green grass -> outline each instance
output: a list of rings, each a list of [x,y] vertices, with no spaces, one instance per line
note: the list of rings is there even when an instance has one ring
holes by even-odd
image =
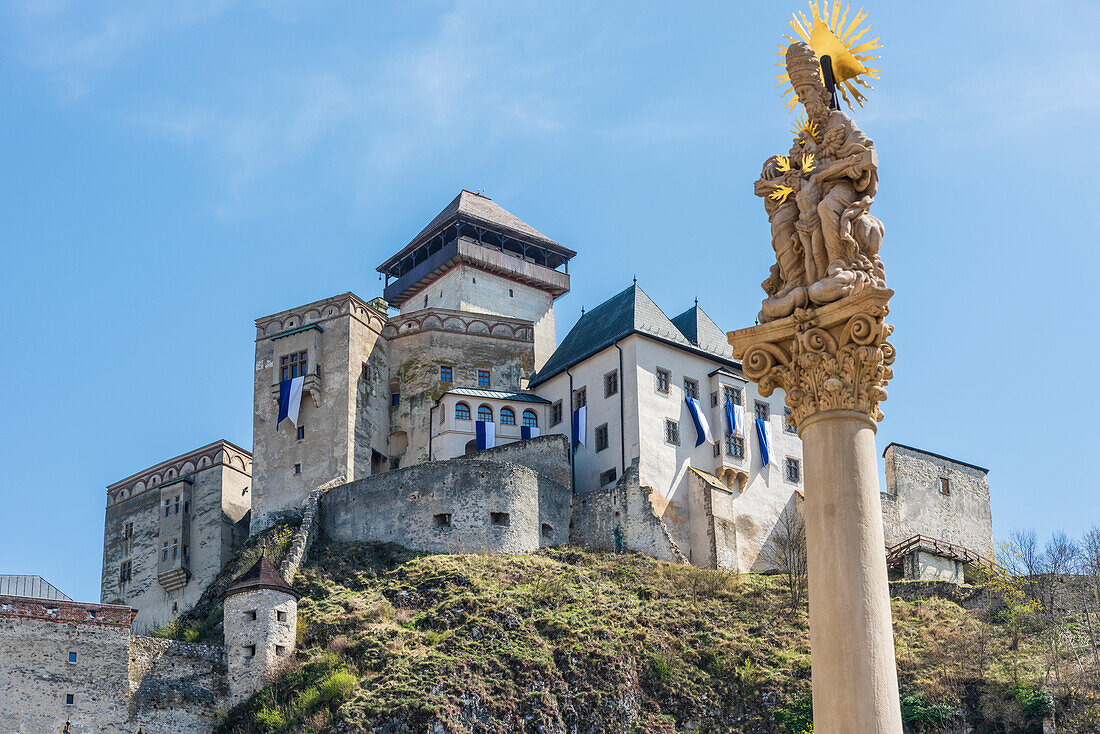
[[[809,730],[810,668],[806,609],[791,609],[777,577],[741,576],[664,563],[640,555],[595,553],[572,548],[550,549],[526,556],[421,555],[391,545],[318,543],[294,583],[305,595],[299,603],[299,648],[282,677],[229,715],[222,732],[435,731],[489,734],[548,731],[649,732],[741,732],[803,734]],[[893,601],[900,677],[911,732],[931,731],[964,717],[989,726],[975,731],[1023,734],[1034,730],[1034,713],[1049,700],[1041,695],[1042,662],[1031,647],[1009,654],[1007,633],[991,621],[945,600]],[[1086,695],[1073,705],[1100,707]]]

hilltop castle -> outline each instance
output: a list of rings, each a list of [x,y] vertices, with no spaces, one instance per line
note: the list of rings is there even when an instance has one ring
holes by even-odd
[[[335,540],[387,541],[426,551],[521,553],[558,543],[643,552],[658,558],[739,572],[775,571],[770,547],[785,515],[798,514],[802,493],[802,449],[780,391],[766,399],[745,379],[720,327],[696,304],[670,318],[635,282],[583,314],[558,345],[553,304],[570,289],[569,262],[576,255],[483,196],[463,191],[410,242],[377,267],[386,280],[382,296],[366,300],[347,292],[256,320],[252,452],[221,440],[133,474],[107,488],[100,605],[0,595],[0,643],[20,647],[7,665],[12,697],[34,709],[19,731],[58,731],[58,723],[83,721],[70,731],[99,731],[107,720],[128,731],[202,731],[216,704],[245,697],[293,646],[296,592],[287,584],[317,530]],[[967,561],[992,550],[989,491],[984,468],[891,443],[882,511],[896,571],[911,577],[961,581]],[[258,563],[225,594],[225,649],[220,652],[140,637],[191,608],[247,537],[284,518],[305,516],[293,562],[280,569]],[[188,674],[193,688],[170,714],[139,693],[157,681],[172,690]],[[77,671],[89,656],[111,673],[97,681]],[[85,643],[97,646],[72,663],[53,658]],[[136,703],[136,715],[104,705],[111,696]],[[58,685],[44,685],[27,670],[51,669]],[[158,644],[158,659],[174,665],[135,662]]]

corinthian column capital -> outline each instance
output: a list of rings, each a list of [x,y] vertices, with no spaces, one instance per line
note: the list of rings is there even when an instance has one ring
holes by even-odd
[[[854,411],[880,422],[884,416],[878,405],[888,397],[884,386],[894,376],[890,367],[895,357],[893,346],[886,340],[893,328],[884,321],[893,291],[885,288],[868,288],[858,294],[818,308],[796,309],[791,316],[727,334],[728,340],[747,377],[758,384],[761,395],[767,397],[778,387],[785,391],[787,404],[792,410],[791,421],[796,428],[812,416],[829,411]]]

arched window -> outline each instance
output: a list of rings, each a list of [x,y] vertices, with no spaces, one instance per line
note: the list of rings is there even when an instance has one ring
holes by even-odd
[[[516,425],[516,417],[515,412],[512,408],[505,406],[500,409],[500,423],[503,425]]]
[[[479,421],[489,422],[493,422],[493,413],[492,408],[487,405],[482,405],[478,407],[477,415]]]
[[[522,418],[522,425],[526,427],[538,427],[538,421],[537,414],[532,410],[524,410]]]
[[[458,402],[455,406],[454,414],[456,420],[471,420],[471,413],[469,405],[463,402]]]

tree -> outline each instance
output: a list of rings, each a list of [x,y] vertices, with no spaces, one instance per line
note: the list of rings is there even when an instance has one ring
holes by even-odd
[[[796,609],[805,601],[807,585],[807,556],[805,526],[800,513],[793,509],[784,512],[778,520],[769,543],[766,547],[765,556],[769,563],[774,566],[784,575],[792,610]]]
[[[1081,555],[1081,571],[1091,578],[1095,603],[1100,607],[1100,527],[1094,526],[1084,534],[1080,545]]]

